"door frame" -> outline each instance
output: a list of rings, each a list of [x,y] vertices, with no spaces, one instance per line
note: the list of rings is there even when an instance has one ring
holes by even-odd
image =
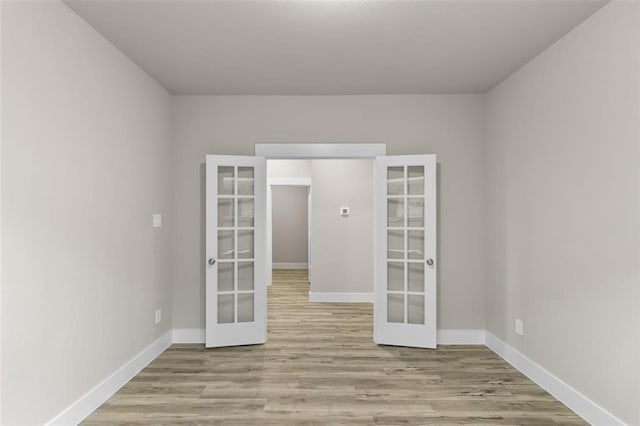
[[[266,250],[267,282],[269,286],[272,284],[273,254],[272,239],[273,241],[273,219],[272,215],[273,209],[272,186],[303,186],[308,188],[307,221],[307,236],[308,240],[307,249],[307,262],[309,273],[311,269],[311,190],[312,192],[311,178],[301,177],[303,178],[271,178],[267,177],[266,204],[267,229],[266,230]]]
[[[287,143],[283,144],[277,143],[256,143],[255,148],[255,157],[263,157],[268,160],[302,159],[306,160],[323,159],[370,159],[375,160],[376,157],[387,155],[386,143]],[[267,183],[267,249],[266,272],[267,282],[270,286],[272,279],[272,249],[270,245],[272,241],[272,230],[271,209],[272,205],[271,186]],[[374,228],[374,249],[371,254],[375,266],[376,241]],[[311,253],[309,249],[308,261],[311,265]],[[375,199],[375,178],[372,184]],[[267,182],[272,181],[279,178],[267,178]],[[311,191],[311,183],[309,177],[309,186]],[[311,215],[311,208],[307,214]],[[312,220],[309,220],[309,228]]]
[[[270,159],[374,159],[379,156],[386,156],[386,143],[288,143],[284,144],[270,143],[257,143],[255,146],[255,156]]]

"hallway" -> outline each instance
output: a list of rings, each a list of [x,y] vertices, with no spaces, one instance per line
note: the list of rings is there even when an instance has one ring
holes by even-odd
[[[178,424],[271,425],[294,424],[316,425],[339,424],[382,424],[386,425],[413,424],[507,424],[512,425],[585,424],[582,420],[484,346],[442,346],[437,350],[416,349],[375,345],[372,339],[372,304],[309,303],[306,270],[274,270],[274,283],[268,291],[268,342],[264,345],[204,350],[203,345],[174,345],[154,361],[84,422],[88,425],[117,424]]]

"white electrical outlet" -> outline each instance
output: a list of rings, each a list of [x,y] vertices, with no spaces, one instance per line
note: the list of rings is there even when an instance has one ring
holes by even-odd
[[[161,321],[161,309],[157,309],[155,312],[155,324],[159,324]]]
[[[515,333],[518,335],[523,336],[524,333],[523,328],[523,321],[520,319],[516,318],[515,321]]]
[[[162,226],[162,215],[160,214],[153,214],[152,219],[153,227],[156,228],[161,228]]]

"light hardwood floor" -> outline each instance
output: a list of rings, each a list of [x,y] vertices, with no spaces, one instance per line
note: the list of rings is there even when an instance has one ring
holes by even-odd
[[[372,342],[372,306],[368,304],[309,303],[306,271],[277,271],[268,296],[268,342],[264,345],[204,350],[203,345],[174,345],[163,353],[85,421],[86,425],[121,424],[320,425],[338,424],[351,425],[371,424],[382,425],[474,425],[478,424],[527,425],[585,424],[582,420],[544,391],[483,346],[441,346],[436,350],[378,346]]]

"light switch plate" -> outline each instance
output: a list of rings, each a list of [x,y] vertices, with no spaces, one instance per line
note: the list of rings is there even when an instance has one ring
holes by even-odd
[[[520,319],[516,318],[515,321],[515,333],[518,335],[523,336],[524,332],[523,331],[523,321]]]
[[[161,228],[162,226],[162,215],[160,214],[153,214],[153,227],[156,228]]]
[[[155,324],[159,324],[161,321],[161,309],[157,309],[155,312]]]
[[[341,207],[340,210],[340,215],[344,217],[350,216],[349,215],[350,211],[349,207]]]

